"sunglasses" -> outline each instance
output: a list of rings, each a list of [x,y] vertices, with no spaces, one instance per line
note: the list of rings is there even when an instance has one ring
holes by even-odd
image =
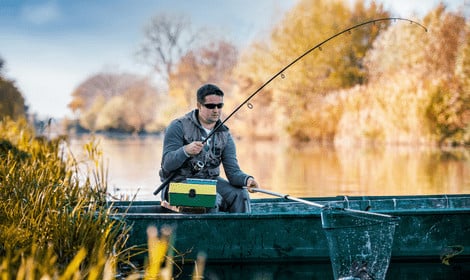
[[[208,109],[215,109],[217,107],[219,109],[221,109],[224,105],[224,103],[212,104],[214,103],[209,103],[205,104],[201,104]]]

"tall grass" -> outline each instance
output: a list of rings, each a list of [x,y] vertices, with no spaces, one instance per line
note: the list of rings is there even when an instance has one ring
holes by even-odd
[[[36,135],[30,126],[23,120],[16,122],[4,119],[0,124],[0,277],[4,279],[37,279],[41,278],[66,279],[103,279],[105,269],[118,262],[125,251],[124,244],[128,227],[123,221],[112,219],[106,203],[106,182],[101,174],[104,169],[99,169],[93,173],[83,172],[83,162],[79,162],[67,149],[67,140],[64,136],[51,140]],[[89,161],[96,163],[100,162],[94,144],[87,145]]]
[[[171,229],[161,229],[160,237],[156,228],[148,228],[148,262],[144,268],[127,265],[132,255],[144,253],[137,248],[126,248],[125,242],[130,229],[123,219],[114,219],[107,201],[107,171],[102,160],[102,154],[98,144],[92,140],[84,146],[84,157],[76,156],[69,151],[66,137],[60,137],[51,140],[41,136],[37,136],[25,120],[15,122],[7,119],[0,122],[0,279],[57,279],[61,280],[76,279],[114,279],[118,277],[128,279],[173,279],[173,259],[166,255],[170,245]],[[122,263],[126,268],[126,276],[118,268]],[[198,263],[199,271],[194,273],[195,277],[200,277],[202,269]]]

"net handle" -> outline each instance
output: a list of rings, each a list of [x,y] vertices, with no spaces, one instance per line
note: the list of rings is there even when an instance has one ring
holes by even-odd
[[[327,209],[330,207],[325,205],[310,201],[292,196],[288,194],[285,194],[274,192],[267,190],[259,188],[251,188],[250,190],[253,192],[257,192],[266,194],[286,199],[298,202],[312,206],[322,209]],[[358,210],[347,208],[336,208],[334,209],[350,212],[366,215],[369,215],[377,217],[388,218],[393,218],[393,216],[385,214],[373,212]]]

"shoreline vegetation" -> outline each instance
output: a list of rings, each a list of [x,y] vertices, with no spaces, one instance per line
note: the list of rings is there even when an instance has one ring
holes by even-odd
[[[0,278],[2,279],[171,279],[172,271],[172,262],[166,256],[170,231],[161,231],[160,237],[156,228],[148,228],[148,243],[154,245],[148,254],[148,262],[145,268],[137,268],[128,261],[133,254],[148,253],[142,249],[126,248],[125,244],[130,228],[124,221],[111,218],[107,200],[107,171],[103,164],[102,153],[93,141],[84,145],[84,158],[73,155],[67,147],[67,138],[63,136],[52,139],[36,136],[31,126],[24,120],[13,121],[7,119],[0,121]],[[163,267],[164,260],[168,264]]]

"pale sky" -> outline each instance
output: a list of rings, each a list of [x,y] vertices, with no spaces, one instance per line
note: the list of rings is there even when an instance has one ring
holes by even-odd
[[[85,0],[77,1],[55,0],[0,0],[0,55],[6,63],[3,73],[15,82],[30,108],[29,113],[36,113],[41,117],[59,118],[72,115],[66,104],[70,103],[72,91],[90,76],[107,70],[142,74],[148,73],[148,67],[138,63],[134,55],[144,38],[142,30],[152,16],[164,12],[172,14],[183,14],[188,15],[194,25],[208,28],[226,36],[229,40],[246,45],[261,34],[268,32],[270,24],[280,19],[283,13],[295,5],[296,0],[108,0]],[[416,15],[421,16],[437,5],[440,0],[381,0],[385,7],[396,16],[416,19]],[[465,0],[449,0],[443,1],[452,10],[463,9]]]

